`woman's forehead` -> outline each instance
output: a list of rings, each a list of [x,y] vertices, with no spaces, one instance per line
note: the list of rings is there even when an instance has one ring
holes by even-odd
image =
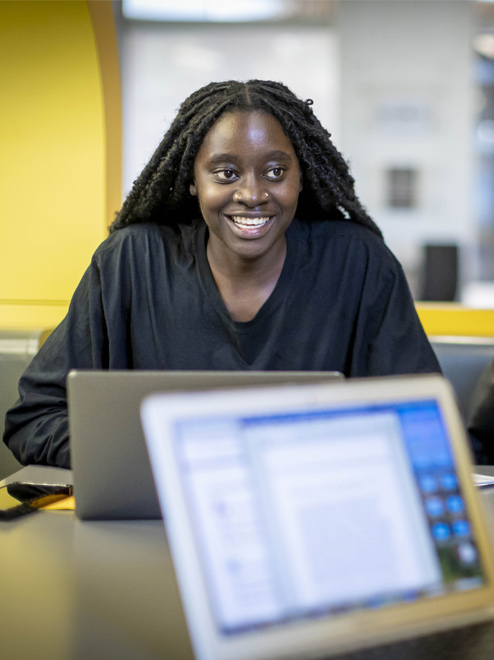
[[[275,151],[286,152],[288,156],[296,157],[291,140],[286,136],[280,123],[274,116],[266,112],[258,110],[251,111],[227,111],[218,118],[206,135],[196,157],[211,157],[215,154],[228,153],[233,153],[241,155],[247,153]]]

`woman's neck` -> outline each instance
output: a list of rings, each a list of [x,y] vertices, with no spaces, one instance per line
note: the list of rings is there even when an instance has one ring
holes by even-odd
[[[243,259],[234,254],[232,259],[226,259],[216,254],[209,240],[207,246],[206,253],[213,277],[223,300],[233,320],[243,322],[249,321],[253,319],[274,290],[282,271],[286,255],[286,241],[280,242],[279,249],[275,252],[271,251],[265,257],[252,260]]]

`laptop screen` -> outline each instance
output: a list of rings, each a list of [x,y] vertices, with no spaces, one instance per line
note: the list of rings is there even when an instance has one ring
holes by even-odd
[[[239,416],[225,414],[174,420],[173,446],[203,568],[208,595],[219,633],[228,636],[295,620],[325,617],[367,608],[379,608],[456,591],[474,589],[484,583],[483,571],[457,474],[442,413],[434,400],[299,411]]]

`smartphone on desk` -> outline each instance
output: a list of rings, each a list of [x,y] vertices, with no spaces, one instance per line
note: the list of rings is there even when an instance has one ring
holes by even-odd
[[[72,495],[72,486],[67,485],[40,484],[25,482],[13,482],[13,483],[0,487],[0,520],[9,520],[16,517],[39,510],[42,507]]]

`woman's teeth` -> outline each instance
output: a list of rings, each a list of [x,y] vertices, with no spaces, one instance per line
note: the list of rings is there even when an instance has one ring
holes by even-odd
[[[260,227],[269,222],[270,216],[254,218],[250,218],[239,216],[231,216],[234,223],[242,227]]]

